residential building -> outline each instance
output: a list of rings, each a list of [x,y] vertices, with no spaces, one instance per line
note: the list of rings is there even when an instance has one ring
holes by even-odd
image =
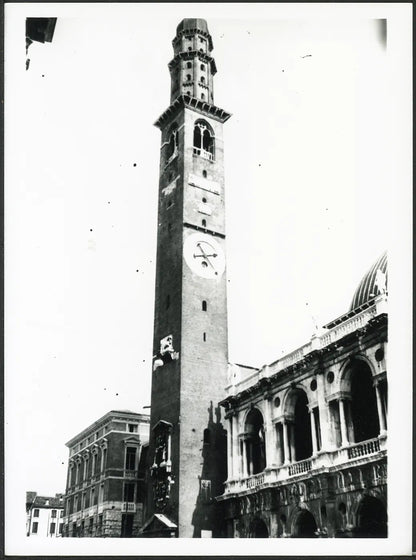
[[[63,521],[64,505],[63,494],[57,494],[53,497],[45,496],[39,496],[35,491],[28,491],[26,494],[26,517],[27,521],[26,532],[27,536],[44,537],[61,537],[63,532]]]
[[[110,411],[70,440],[66,444],[69,449],[69,460],[65,500],[64,537],[131,537],[137,534],[142,524],[143,482],[145,451],[149,433],[149,416],[129,411]]]

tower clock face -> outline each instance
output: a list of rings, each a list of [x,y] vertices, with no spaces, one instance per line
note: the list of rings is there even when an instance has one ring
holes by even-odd
[[[225,269],[225,257],[224,252],[218,242],[205,234],[196,233],[188,236],[185,241],[184,246],[184,257],[187,264],[194,273],[204,278],[211,279],[219,279],[222,275]]]

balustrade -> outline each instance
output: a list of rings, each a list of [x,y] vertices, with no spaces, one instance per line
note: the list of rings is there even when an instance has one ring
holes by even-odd
[[[136,512],[136,504],[133,502],[126,502],[122,503],[121,511],[123,512],[134,513]]]
[[[305,460],[293,464],[289,466],[289,476],[293,476],[294,475],[299,474],[310,471],[312,468],[312,461],[310,460]]]
[[[380,451],[380,444],[378,439],[372,439],[374,440],[369,440],[355,445],[348,448],[348,458],[351,459],[368,455]]]
[[[360,443],[351,445],[343,449],[338,449],[328,452],[320,453],[315,457],[301,461],[267,469],[263,472],[247,477],[231,480],[225,484],[225,493],[236,493],[248,490],[255,490],[259,487],[264,484],[272,485],[283,481],[293,476],[308,473],[314,469],[344,464],[351,460],[380,452],[380,440],[376,438]],[[385,436],[381,443],[383,444]]]
[[[201,148],[193,147],[193,152],[194,154],[199,156],[210,161],[214,161],[214,159],[213,154]]]
[[[257,487],[263,484],[264,484],[265,478],[264,472],[251,477],[246,479],[245,482],[247,488],[252,488]]]

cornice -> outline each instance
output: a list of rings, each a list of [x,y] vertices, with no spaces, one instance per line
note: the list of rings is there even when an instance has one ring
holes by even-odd
[[[226,122],[231,116],[231,114],[220,108],[214,105],[190,96],[188,95],[180,95],[175,100],[161,115],[154,124],[157,128],[162,129],[164,125],[177,115],[182,109],[187,108],[194,110],[204,116],[212,118],[222,123]]]

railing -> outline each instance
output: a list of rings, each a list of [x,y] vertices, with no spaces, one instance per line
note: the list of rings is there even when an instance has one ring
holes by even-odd
[[[254,488],[264,484],[265,478],[265,477],[264,473],[260,473],[252,476],[244,481],[247,488]]]
[[[314,350],[323,348],[364,326],[372,318],[377,315],[378,311],[377,304],[346,320],[339,325],[334,326],[332,329],[314,338],[308,343],[293,351],[272,363],[268,366],[254,373],[250,372],[247,376],[241,379],[236,383],[227,387],[228,394],[232,394],[240,392],[255,384],[262,376],[271,376],[298,362],[305,356]],[[201,151],[194,147],[194,152],[196,150]]]
[[[254,371],[256,372],[252,373],[247,377],[243,380],[237,384],[238,390],[238,391],[242,391],[247,388],[251,386],[256,382],[257,382],[259,375],[259,371]]]
[[[378,439],[372,439],[374,440],[369,440],[358,444],[348,448],[348,459],[351,459],[368,455],[375,453],[380,451],[380,444]]]
[[[290,464],[270,467],[260,473],[244,478],[237,475],[235,479],[228,480],[225,485],[225,494],[237,493],[249,490],[255,490],[260,486],[264,484],[271,485],[282,482],[293,476],[308,473],[313,470],[335,466],[347,465],[349,461],[377,453],[384,450],[386,440],[385,436],[354,444],[345,448],[338,448],[334,450],[320,452],[318,455],[305,460]]]
[[[363,311],[357,315],[343,322],[339,325],[334,327],[326,334],[321,337],[321,348],[335,341],[365,325],[371,318],[375,316],[377,309],[375,305],[370,308]]]
[[[312,468],[312,461],[310,460],[305,460],[293,464],[289,466],[289,476],[293,476],[294,475],[299,474],[310,471]]]
[[[123,512],[134,513],[136,512],[136,504],[133,502],[123,502],[121,507],[121,511]]]
[[[201,156],[201,157],[210,161],[214,161],[214,157],[213,154],[201,148],[193,147],[193,153],[196,155]]]

